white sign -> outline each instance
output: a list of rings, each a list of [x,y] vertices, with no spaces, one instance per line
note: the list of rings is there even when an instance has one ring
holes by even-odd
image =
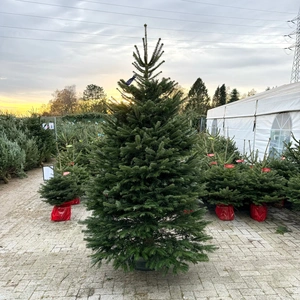
[[[48,180],[54,176],[54,173],[53,166],[43,166],[43,179],[44,181]]]
[[[47,123],[43,123],[42,126],[45,130],[50,129],[50,130],[54,130],[55,126],[53,122],[49,122],[47,125]]]

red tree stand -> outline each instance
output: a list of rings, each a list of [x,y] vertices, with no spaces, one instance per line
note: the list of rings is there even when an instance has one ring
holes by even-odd
[[[56,222],[61,221],[66,221],[70,220],[71,216],[71,205],[67,205],[63,206],[54,206],[51,215],[51,220]]]
[[[215,211],[219,219],[225,221],[230,221],[234,219],[234,209],[232,205],[228,205],[218,204],[215,209]]]
[[[267,216],[267,206],[266,204],[260,205],[256,205],[252,203],[251,202],[250,209],[250,214],[251,218],[259,222],[261,222],[265,220]]]
[[[78,197],[70,201],[66,202],[59,206],[67,206],[80,204],[80,198]]]

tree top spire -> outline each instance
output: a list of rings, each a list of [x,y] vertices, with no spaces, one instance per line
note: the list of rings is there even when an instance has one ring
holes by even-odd
[[[143,40],[143,48],[144,54],[142,59],[142,57],[139,50],[137,46],[135,44],[135,51],[133,54],[135,61],[133,64],[134,66],[140,74],[134,72],[139,80],[151,80],[158,76],[161,72],[156,73],[158,74],[153,74],[155,70],[161,66],[164,62],[164,61],[159,62],[160,59],[164,52],[162,49],[163,47],[163,43],[161,43],[161,38],[159,38],[149,61],[148,56],[148,51],[147,28],[147,24],[144,24],[145,34],[145,35],[142,40]]]

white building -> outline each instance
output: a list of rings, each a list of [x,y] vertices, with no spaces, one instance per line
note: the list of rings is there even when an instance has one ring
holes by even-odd
[[[223,136],[233,138],[239,150],[242,154],[248,154],[258,151],[259,158],[262,159],[266,151],[267,154],[274,153],[281,154],[284,147],[285,142],[293,142],[292,133],[298,141],[300,138],[300,82],[281,86],[232,103],[217,107],[208,111],[207,116],[207,128],[210,133],[214,134],[218,133]]]

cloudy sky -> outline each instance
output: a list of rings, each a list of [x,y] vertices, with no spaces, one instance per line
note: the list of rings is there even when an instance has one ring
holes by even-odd
[[[137,1],[119,0],[0,0],[0,110],[12,110],[19,105],[28,108],[43,103],[48,103],[54,91],[62,89],[66,86],[75,85],[79,96],[88,84],[95,84],[103,87],[108,96],[118,97],[116,90],[118,79],[130,79],[134,70],[132,53],[136,44],[142,50],[142,38],[144,34],[144,24],[148,24],[148,34],[149,50],[153,50],[159,37],[163,40],[165,52],[163,58],[166,62],[161,66],[162,75],[178,82],[180,86],[188,90],[199,76],[205,83],[211,96],[216,88],[224,83],[228,87],[235,88],[242,94],[254,89],[259,93],[270,87],[280,86],[290,82],[296,36],[296,21],[288,22],[297,18],[299,7],[299,0],[203,0],[141,0]]]

